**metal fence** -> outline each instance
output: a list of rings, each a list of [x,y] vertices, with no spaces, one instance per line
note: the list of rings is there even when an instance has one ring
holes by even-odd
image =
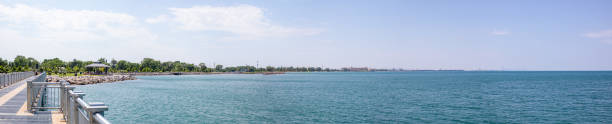
[[[13,72],[11,73],[0,73],[0,88],[4,88],[9,86],[12,84],[17,83],[17,82],[32,76],[34,75],[34,72]]]
[[[110,124],[110,122],[104,118],[104,111],[108,111],[108,107],[104,103],[98,102],[85,102],[83,99],[84,93],[80,91],[74,91],[75,87],[70,85],[66,81],[56,82],[46,82],[46,73],[43,73],[33,80],[27,82],[28,93],[27,96],[27,108],[29,112],[44,111],[52,109],[56,109],[63,113],[64,119],[69,124]]]
[[[43,103],[41,97],[45,95],[44,89],[47,87],[46,76],[46,72],[44,72],[37,76],[33,79],[29,81],[27,81],[27,100],[26,98],[27,107],[29,111],[32,110],[32,107],[43,107],[42,104]],[[36,84],[38,85],[33,85]]]

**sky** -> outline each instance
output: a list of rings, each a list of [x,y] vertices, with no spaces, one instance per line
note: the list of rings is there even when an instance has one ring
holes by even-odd
[[[608,0],[472,0],[468,1],[412,0],[384,0],[378,1],[344,0],[272,0],[268,1],[200,0],[189,1],[181,0],[154,0],[140,1],[110,0],[26,1],[0,0],[0,58],[12,60],[17,54],[35,58],[40,61],[57,57],[64,60],[95,60],[103,58],[138,62],[146,57],[167,61],[178,60],[193,63],[222,64],[226,66],[248,65],[271,66],[316,66],[333,68],[354,67],[425,69],[506,70],[612,70],[612,1]]]

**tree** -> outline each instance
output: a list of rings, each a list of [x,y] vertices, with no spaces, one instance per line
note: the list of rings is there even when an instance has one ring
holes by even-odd
[[[4,59],[0,58],[0,66],[8,66],[8,64],[9,64],[7,60],[2,60]]]
[[[2,60],[4,59],[0,58],[0,73],[6,73],[10,72],[8,65],[9,64],[7,60]]]
[[[152,69],[148,67],[144,67],[141,71],[142,72],[153,72],[153,69]]]
[[[29,65],[30,65],[30,61],[24,56],[18,55],[19,56],[15,57],[14,61],[11,63],[10,63],[13,69],[13,71],[18,71],[18,72],[22,71],[26,71],[30,70]]]
[[[101,58],[94,62],[100,62],[107,65],[112,65],[109,71],[114,72],[261,72],[265,71],[272,72],[276,71],[287,72],[300,72],[341,71],[337,69],[333,69],[317,67],[279,67],[267,66],[264,68],[257,68],[253,66],[245,65],[246,66],[225,67],[224,69],[223,65],[214,65],[214,67],[207,67],[205,63],[194,64],[177,61],[169,61],[161,63],[160,61],[152,58],[145,58],[139,63],[134,63],[124,60],[118,60],[112,59],[110,64],[105,58]],[[49,59],[44,59],[42,63],[31,57],[27,58],[25,56],[17,55],[13,61],[10,61],[0,58],[0,72],[4,73],[16,71],[28,71],[34,69],[38,69],[46,71],[49,73],[55,73],[67,71],[70,72],[82,72],[86,71],[85,65],[91,64],[95,61],[83,61],[75,59],[65,62],[57,58]]]
[[[223,70],[222,68],[220,71],[227,72],[225,71],[229,72],[233,72],[240,71],[240,69],[236,67],[227,67]]]
[[[75,66],[73,67],[72,68],[72,72],[74,73],[82,71],[81,70],[79,67]]]
[[[171,71],[174,72],[180,72],[184,70],[183,68],[185,67],[180,63],[182,62],[178,61],[174,61],[172,64],[173,66]]]
[[[186,66],[183,67],[185,67],[185,71],[189,72],[193,72],[197,70],[196,69],[197,67],[193,64],[182,63]]]
[[[117,69],[120,70],[126,70],[127,71],[129,66],[127,61],[123,60],[119,60],[121,61],[117,62]]]
[[[117,66],[116,68],[118,61],[114,59],[112,59],[111,62],[111,68],[115,69],[116,70],[117,70]]]
[[[161,65],[162,67],[162,71],[165,72],[169,72],[173,70],[174,66],[173,64],[174,64],[173,62],[169,61],[165,62],[164,61]]]
[[[222,71],[223,69],[223,65],[216,65],[215,68],[216,71]]]
[[[130,72],[139,72],[140,66],[140,64],[136,63],[134,63],[128,62],[128,67],[127,71]]]
[[[266,71],[272,72],[275,71],[275,68],[271,66],[267,66],[266,69]]]
[[[29,57],[28,60],[28,66],[33,69],[39,69],[40,63],[35,59],[31,57]]]
[[[100,58],[100,60],[99,58],[97,62],[104,63],[102,64],[107,64],[107,60],[104,58]]]
[[[78,60],[74,59],[70,62],[68,62],[68,67],[73,68],[75,67],[80,68],[85,66],[83,62],[83,61]]]
[[[47,59],[43,60],[42,65],[42,69],[45,71],[52,73],[59,73],[61,67],[65,67],[65,63],[61,60],[59,58],[55,58],[53,59]]]
[[[205,64],[206,63],[199,63],[200,71],[205,72],[205,71],[207,68]]]
[[[157,61],[151,58],[144,58],[141,62],[141,66],[142,70],[140,71],[145,72],[156,72],[161,71],[161,65],[160,61]],[[148,68],[150,69],[145,70],[143,69]]]
[[[0,73],[6,73],[10,72],[9,68],[5,66],[1,65],[0,66]]]

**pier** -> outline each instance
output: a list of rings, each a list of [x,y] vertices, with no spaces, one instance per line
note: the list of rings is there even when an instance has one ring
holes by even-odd
[[[46,72],[35,76],[33,72],[15,72],[17,73],[0,74],[0,123],[17,124],[111,124],[104,116],[104,112],[109,109],[104,103],[98,102],[86,102],[82,99],[86,93],[74,90],[76,88],[65,81],[57,82],[46,82]]]

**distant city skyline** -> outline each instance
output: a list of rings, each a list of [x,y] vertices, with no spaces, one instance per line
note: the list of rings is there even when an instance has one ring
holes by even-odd
[[[57,57],[63,60],[95,60],[102,58],[138,62],[144,58],[152,58],[164,61],[181,61],[192,63],[220,64],[230,66],[244,65],[275,66],[307,66],[337,68],[352,67],[419,69],[507,70],[612,70],[612,1],[606,0],[549,0],[531,1],[525,0],[503,1],[448,1],[444,0],[424,1],[387,0],[383,1],[315,1],[304,0],[284,1],[221,1],[217,0],[203,1],[134,1],[106,0],[80,1],[76,0],[58,1],[24,1],[0,0],[0,58],[12,60],[17,55],[36,58],[40,61]]]

